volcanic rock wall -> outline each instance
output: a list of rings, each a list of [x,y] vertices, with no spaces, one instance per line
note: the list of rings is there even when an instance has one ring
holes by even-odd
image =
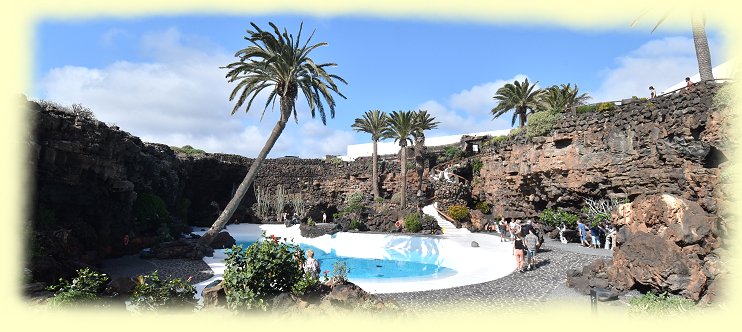
[[[712,107],[712,98],[720,85],[713,83],[700,83],[690,93],[682,92],[645,101],[637,99],[619,106],[617,110],[579,114],[566,114],[555,126],[551,136],[527,138],[522,134],[484,149],[480,157],[483,162],[480,178],[473,181],[473,195],[494,205],[495,212],[502,209],[504,217],[534,217],[543,209],[555,206],[580,209],[585,198],[598,198],[609,197],[633,199],[643,194],[673,194],[698,203],[708,212],[716,214],[722,195],[719,184],[719,166],[727,160],[724,152],[727,134],[723,132],[724,113]]]

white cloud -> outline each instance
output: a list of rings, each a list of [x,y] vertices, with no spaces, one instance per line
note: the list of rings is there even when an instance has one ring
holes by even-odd
[[[698,72],[698,67],[692,38],[684,37],[669,37],[651,41],[630,52],[625,56],[617,58],[617,66],[605,69],[602,75],[603,81],[600,87],[590,94],[595,102],[600,101],[617,100],[632,97],[630,96],[649,97],[649,86],[654,86],[658,93],[669,87]],[[713,41],[709,41],[711,50],[718,49]]]
[[[243,107],[232,116],[233,103],[228,100],[233,86],[227,83],[224,77],[226,70],[218,68],[234,61],[234,57],[206,41],[190,36],[183,36],[178,30],[169,29],[163,32],[144,35],[141,40],[142,51],[154,60],[149,63],[120,61],[101,68],[67,66],[50,70],[39,83],[44,98],[66,105],[80,103],[90,108],[99,120],[115,124],[146,141],[178,146],[189,145],[211,152],[233,153],[248,156],[255,156],[263,146],[277,119],[277,112],[271,112],[270,105],[263,121],[259,121],[265,102],[265,95],[257,97],[249,113],[245,114]],[[304,140],[297,137],[301,134],[290,122],[272,150],[270,157],[290,154],[319,157],[327,153],[338,153],[338,144],[353,143],[349,133],[330,131],[327,139]],[[310,121],[306,131],[317,134],[323,132],[313,128],[314,123]],[[301,121],[308,112],[300,108],[299,115]],[[302,147],[311,144],[315,146]]]
[[[497,105],[496,101],[493,98],[499,88],[516,80],[522,81],[527,77],[524,75],[517,75],[509,80],[500,80],[481,84],[455,94],[450,97],[450,106],[455,109],[459,109],[473,115],[478,115],[489,114],[490,110]]]
[[[115,39],[121,37],[131,37],[131,35],[126,31],[122,29],[116,28],[107,30],[101,37],[100,40],[101,45],[106,47],[114,45]]]

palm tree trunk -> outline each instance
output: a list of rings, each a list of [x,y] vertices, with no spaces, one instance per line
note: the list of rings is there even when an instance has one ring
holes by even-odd
[[[406,146],[402,146],[401,149],[401,164],[400,162],[401,170],[401,181],[400,179],[401,185],[401,207],[403,210],[406,206],[406,150]]]
[[[520,113],[519,114],[519,128],[524,128],[526,120],[526,112],[524,111]]]
[[[417,191],[417,196],[422,196],[422,189],[421,191],[422,186],[424,169],[424,162],[425,148],[424,143],[425,139],[423,134],[420,137],[416,138],[414,150],[415,152],[415,157],[416,171],[418,176]]]
[[[281,117],[276,124],[264,146],[256,158],[252,163],[245,177],[237,189],[233,197],[217,219],[207,232],[199,239],[199,243],[209,246],[215,237],[224,227],[233,215],[256,176],[259,169],[263,161],[264,161],[284,129],[289,118],[291,107],[292,106],[282,100],[281,103]]]
[[[704,25],[706,24],[701,12],[695,11],[692,15],[692,23],[693,37],[696,53],[700,77],[700,81],[712,80],[713,78],[710,51]]]
[[[377,148],[377,140],[373,140],[372,166],[372,191],[375,199],[380,196],[379,191],[378,159]]]

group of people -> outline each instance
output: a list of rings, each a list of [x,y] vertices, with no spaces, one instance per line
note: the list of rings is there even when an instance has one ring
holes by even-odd
[[[528,270],[532,270],[536,265],[535,257],[540,243],[539,238],[531,220],[524,221],[512,219],[508,224],[504,217],[498,222],[489,224],[485,226],[485,230],[492,231],[497,231],[500,235],[500,241],[513,242],[513,254],[516,260],[516,271],[521,272]]]
[[[580,220],[578,220],[577,226],[580,238],[581,245],[585,247],[597,248],[601,248],[601,234],[605,234],[605,249],[612,249],[615,245],[616,230],[610,223],[593,223],[589,226]],[[591,241],[587,242],[587,234],[590,234]]]
[[[692,88],[693,83],[690,78],[691,77],[686,77],[685,80],[686,83],[685,92],[689,92]],[[656,91],[654,87],[652,86],[649,87],[650,93],[650,98],[655,98],[656,96]]]

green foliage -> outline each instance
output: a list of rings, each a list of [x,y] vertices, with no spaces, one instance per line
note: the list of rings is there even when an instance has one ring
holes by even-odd
[[[359,230],[361,226],[361,222],[357,219],[353,219],[349,224],[349,227],[347,228],[354,230]]]
[[[310,273],[305,273],[292,287],[291,293],[299,297],[303,296],[309,292],[316,290],[320,283],[319,279],[315,277]]]
[[[474,158],[471,162],[472,170],[473,174],[478,175],[479,175],[481,170],[483,166],[483,163],[481,159],[479,158]]]
[[[314,226],[315,224],[315,223],[311,216],[309,217],[308,217],[307,221],[307,225],[310,226]]]
[[[194,286],[189,283],[190,278],[184,280],[181,278],[160,279],[157,270],[149,274],[138,276],[137,281],[131,296],[131,302],[137,310],[156,311],[163,308],[193,308],[197,302],[194,298],[196,291]]]
[[[447,212],[449,216],[455,220],[460,222],[466,220],[469,216],[469,210],[466,206],[460,205],[453,205],[448,208]]]
[[[340,157],[334,156],[326,158],[326,160],[327,162],[333,165],[339,165],[343,163],[343,161]]]
[[[550,133],[555,125],[561,117],[559,113],[547,111],[537,112],[529,115],[526,126],[526,136],[530,138],[533,137],[546,135]]]
[[[171,233],[170,227],[167,224],[163,223],[158,227],[157,232],[157,240],[159,243],[173,241],[174,239]]]
[[[523,130],[523,128],[519,127],[511,130],[508,134],[509,138],[510,137],[518,136]]]
[[[333,273],[332,281],[335,283],[343,283],[348,281],[347,276],[350,272],[350,270],[347,266],[346,261],[337,261],[333,263],[333,268],[332,275]]]
[[[463,158],[466,154],[462,149],[456,146],[447,146],[444,150],[444,155],[446,160],[454,160]]]
[[[132,214],[134,218],[134,229],[138,232],[153,232],[158,229],[160,225],[168,223],[170,219],[170,215],[164,202],[159,196],[149,193],[144,193],[137,196],[133,206]]]
[[[415,212],[406,215],[404,221],[405,219],[405,224],[404,226],[407,231],[411,233],[416,233],[422,230],[422,225],[421,223],[419,214]]]
[[[375,202],[379,203],[384,201],[385,200],[381,197],[375,197],[374,199],[374,203]]]
[[[629,300],[629,314],[645,314],[676,315],[685,312],[694,308],[695,304],[693,301],[676,295],[672,295],[667,293],[657,294],[650,292],[640,297],[634,297]]]
[[[77,270],[78,276],[74,278],[71,283],[63,279],[59,279],[59,283],[48,287],[47,290],[54,292],[54,297],[48,300],[48,304],[53,307],[62,307],[93,304],[103,295],[109,293],[107,286],[110,279],[106,274],[96,272],[84,267],[83,269]]]
[[[475,208],[481,212],[485,214],[489,214],[491,212],[491,208],[489,204],[485,201],[480,201],[475,204]]]
[[[491,138],[490,140],[486,141],[484,145],[493,145],[498,144],[505,141],[509,138],[509,135],[499,135],[501,136],[496,136]]]
[[[363,206],[364,196],[362,192],[358,191],[347,196],[345,202],[346,206],[343,212],[346,213],[359,213],[363,210]]]
[[[399,193],[394,193],[391,198],[390,201],[395,204],[401,204],[401,200],[402,194],[398,192]]]
[[[578,215],[570,213],[560,208],[556,210],[550,209],[545,209],[539,214],[539,218],[541,222],[547,225],[554,227],[559,227],[563,222],[567,227],[574,228],[577,224]]]
[[[263,232],[262,238],[243,250],[242,246],[234,246],[226,252],[224,279],[228,307],[234,309],[251,310],[255,309],[266,310],[267,306],[265,300],[270,297],[285,292],[292,291],[293,286],[305,275],[300,266],[304,259],[304,253],[297,245],[285,242],[273,236],[267,238]]]
[[[592,104],[590,105],[583,105],[576,107],[576,112],[579,113],[584,113],[595,112],[597,109],[597,104]]]
[[[185,145],[185,146],[179,148],[177,147],[171,147],[175,153],[182,153],[190,156],[199,155],[203,155],[207,153],[203,150],[195,148],[189,145]]]
[[[611,111],[616,109],[616,105],[614,103],[610,102],[604,102],[596,105],[596,111],[600,112]]]

